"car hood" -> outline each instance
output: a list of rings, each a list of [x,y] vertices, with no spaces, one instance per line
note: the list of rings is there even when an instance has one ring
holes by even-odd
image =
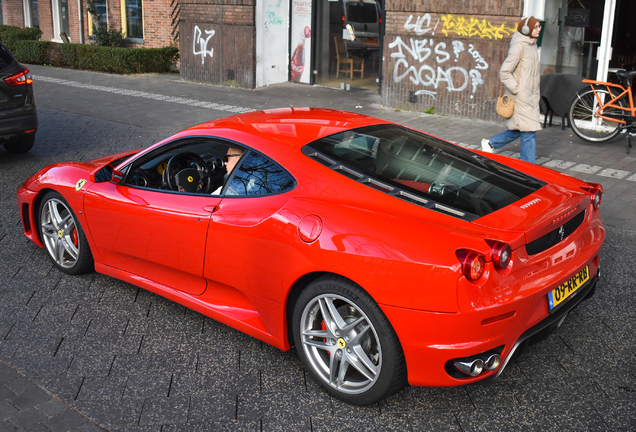
[[[535,192],[516,202],[472,222],[474,224],[493,229],[499,230],[525,233],[526,242],[530,242],[557,228],[577,215],[590,204],[590,196],[585,191],[562,187],[554,184],[548,184]]]

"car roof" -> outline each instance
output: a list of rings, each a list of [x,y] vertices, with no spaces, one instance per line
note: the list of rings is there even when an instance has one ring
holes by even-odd
[[[183,131],[187,135],[198,134],[230,139],[248,145],[252,144],[259,148],[264,146],[272,150],[276,148],[298,148],[317,139],[348,130],[370,125],[392,123],[372,117],[355,113],[330,109],[314,108],[301,108],[291,107],[251,112],[223,118],[197,125]]]

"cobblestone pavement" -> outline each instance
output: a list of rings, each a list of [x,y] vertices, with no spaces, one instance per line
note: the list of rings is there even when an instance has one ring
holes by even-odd
[[[295,353],[281,351],[151,293],[103,275],[67,276],[55,270],[44,251],[29,243],[22,233],[15,196],[16,188],[40,167],[59,161],[80,160],[146,146],[192,124],[244,110],[311,105],[358,111],[407,124],[469,147],[503,129],[499,124],[392,110],[381,107],[377,96],[288,84],[250,91],[180,82],[172,76],[117,76],[32,66],[41,124],[34,149],[26,155],[10,155],[0,148],[0,430],[66,431],[196,431],[219,430],[253,431],[394,430],[474,431],[527,430],[636,430],[636,324],[633,259],[636,252],[635,189],[636,159],[625,153],[625,142],[621,138],[604,145],[587,145],[556,125],[538,133],[538,162],[569,174],[605,185],[603,214],[607,227],[607,238],[601,264],[604,271],[595,296],[573,311],[560,329],[546,340],[530,348],[510,364],[500,379],[490,384],[448,388],[409,388],[381,403],[364,408],[348,406],[326,395],[305,374]],[[506,148],[514,156],[519,146]]]

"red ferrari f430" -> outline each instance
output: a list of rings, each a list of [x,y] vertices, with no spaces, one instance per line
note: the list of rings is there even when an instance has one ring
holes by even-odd
[[[60,271],[74,275],[93,270],[150,290],[286,351],[294,347],[308,373],[334,396],[353,404],[370,404],[398,391],[404,386],[453,386],[497,378],[521,347],[555,330],[577,304],[593,295],[599,276],[599,256],[605,233],[599,213],[603,188],[533,164],[502,156],[473,151],[405,126],[353,113],[311,108],[288,108],[242,114],[194,126],[145,149],[83,162],[66,162],[48,166],[29,178],[16,194],[25,235],[46,250]]]

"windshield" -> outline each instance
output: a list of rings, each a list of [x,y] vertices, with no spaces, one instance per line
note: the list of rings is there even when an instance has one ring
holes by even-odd
[[[348,131],[329,136],[309,144],[302,149],[304,153],[341,174],[381,191],[420,205],[470,220],[483,216],[507,206],[543,187],[545,183],[482,156],[428,135],[395,125],[378,125]]]

